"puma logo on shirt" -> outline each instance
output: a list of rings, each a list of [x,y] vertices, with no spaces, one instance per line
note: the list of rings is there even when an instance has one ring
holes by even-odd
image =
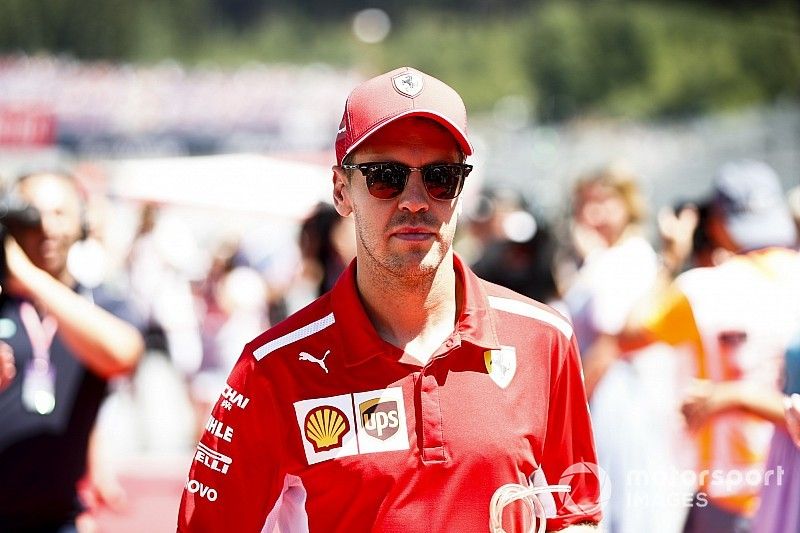
[[[310,354],[306,352],[300,352],[299,357],[299,361],[307,361],[312,362],[317,364],[327,373],[329,372],[325,363],[325,359],[329,354],[331,350],[327,350],[321,358],[317,358]]]

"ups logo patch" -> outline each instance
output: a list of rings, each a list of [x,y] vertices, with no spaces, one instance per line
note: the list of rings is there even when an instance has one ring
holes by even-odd
[[[360,403],[359,408],[362,424],[367,434],[375,438],[385,441],[397,433],[399,426],[399,417],[397,401],[381,401],[381,397]]]

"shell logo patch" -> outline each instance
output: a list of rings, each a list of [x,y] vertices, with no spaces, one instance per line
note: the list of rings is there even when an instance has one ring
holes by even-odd
[[[312,444],[316,452],[337,448],[342,446],[342,438],[350,429],[350,425],[345,414],[335,407],[329,406],[323,406],[312,409],[306,416],[305,427],[305,436]]]
[[[310,465],[331,459],[349,456],[358,454],[358,447],[355,433],[356,422],[353,415],[353,409],[352,398],[350,394],[298,401],[294,403],[296,417],[301,439],[308,464]]]
[[[515,374],[517,366],[516,349],[512,346],[503,346],[498,350],[488,350],[484,352],[484,361],[486,366],[487,372],[493,381],[500,387],[504,389],[509,385]]]
[[[418,95],[423,90],[423,81],[421,76],[415,72],[408,72],[397,75],[392,78],[393,85],[398,92],[405,96],[412,98]]]

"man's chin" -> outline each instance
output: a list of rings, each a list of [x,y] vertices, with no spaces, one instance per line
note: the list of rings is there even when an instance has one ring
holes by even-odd
[[[429,250],[416,252],[408,252],[401,255],[394,256],[390,261],[390,269],[398,276],[411,279],[422,279],[431,277],[436,273],[445,256],[434,249]]]

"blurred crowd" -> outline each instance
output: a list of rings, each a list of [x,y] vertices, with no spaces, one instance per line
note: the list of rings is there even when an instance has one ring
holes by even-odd
[[[58,124],[59,145],[78,151],[114,150],[114,143],[132,142],[145,143],[149,153],[225,152],[262,149],[316,150],[327,146],[327,133],[338,124],[340,103],[356,78],[355,73],[338,71],[322,64],[305,67],[247,64],[234,71],[211,66],[188,69],[173,60],[150,66],[121,65],[101,62],[90,63],[50,56],[3,56],[0,60],[0,111],[12,113],[41,112],[51,115]],[[312,101],[317,104],[311,108],[304,104]]]
[[[732,161],[719,169],[708,195],[651,213],[635,175],[621,167],[607,167],[577,178],[560,220],[541,219],[518,191],[487,188],[464,210],[455,248],[482,278],[554,306],[572,320],[582,355],[604,487],[604,528],[610,532],[800,531],[800,447],[798,431],[800,394],[800,187],[785,194],[774,171],[761,161]],[[109,255],[102,218],[92,206],[106,203],[82,195],[81,233],[70,242],[65,285],[93,290],[108,286],[132,309],[126,320],[139,330],[144,348],[135,366],[106,374],[112,392],[97,415],[97,431],[85,432],[87,457],[79,495],[92,505],[115,505],[125,498],[108,467],[108,455],[188,453],[206,426],[209,412],[245,342],[328,291],[356,253],[351,219],[341,218],[330,204],[320,204],[296,226],[295,235],[227,236],[209,248],[200,245],[196,236],[167,206],[143,203],[128,255],[118,261]],[[28,369],[9,367],[7,354],[1,367],[0,413]],[[658,239],[647,239],[648,223],[658,227]],[[18,451],[15,460],[39,461]],[[0,529],[7,518],[0,505]],[[0,318],[0,338],[7,324]]]

